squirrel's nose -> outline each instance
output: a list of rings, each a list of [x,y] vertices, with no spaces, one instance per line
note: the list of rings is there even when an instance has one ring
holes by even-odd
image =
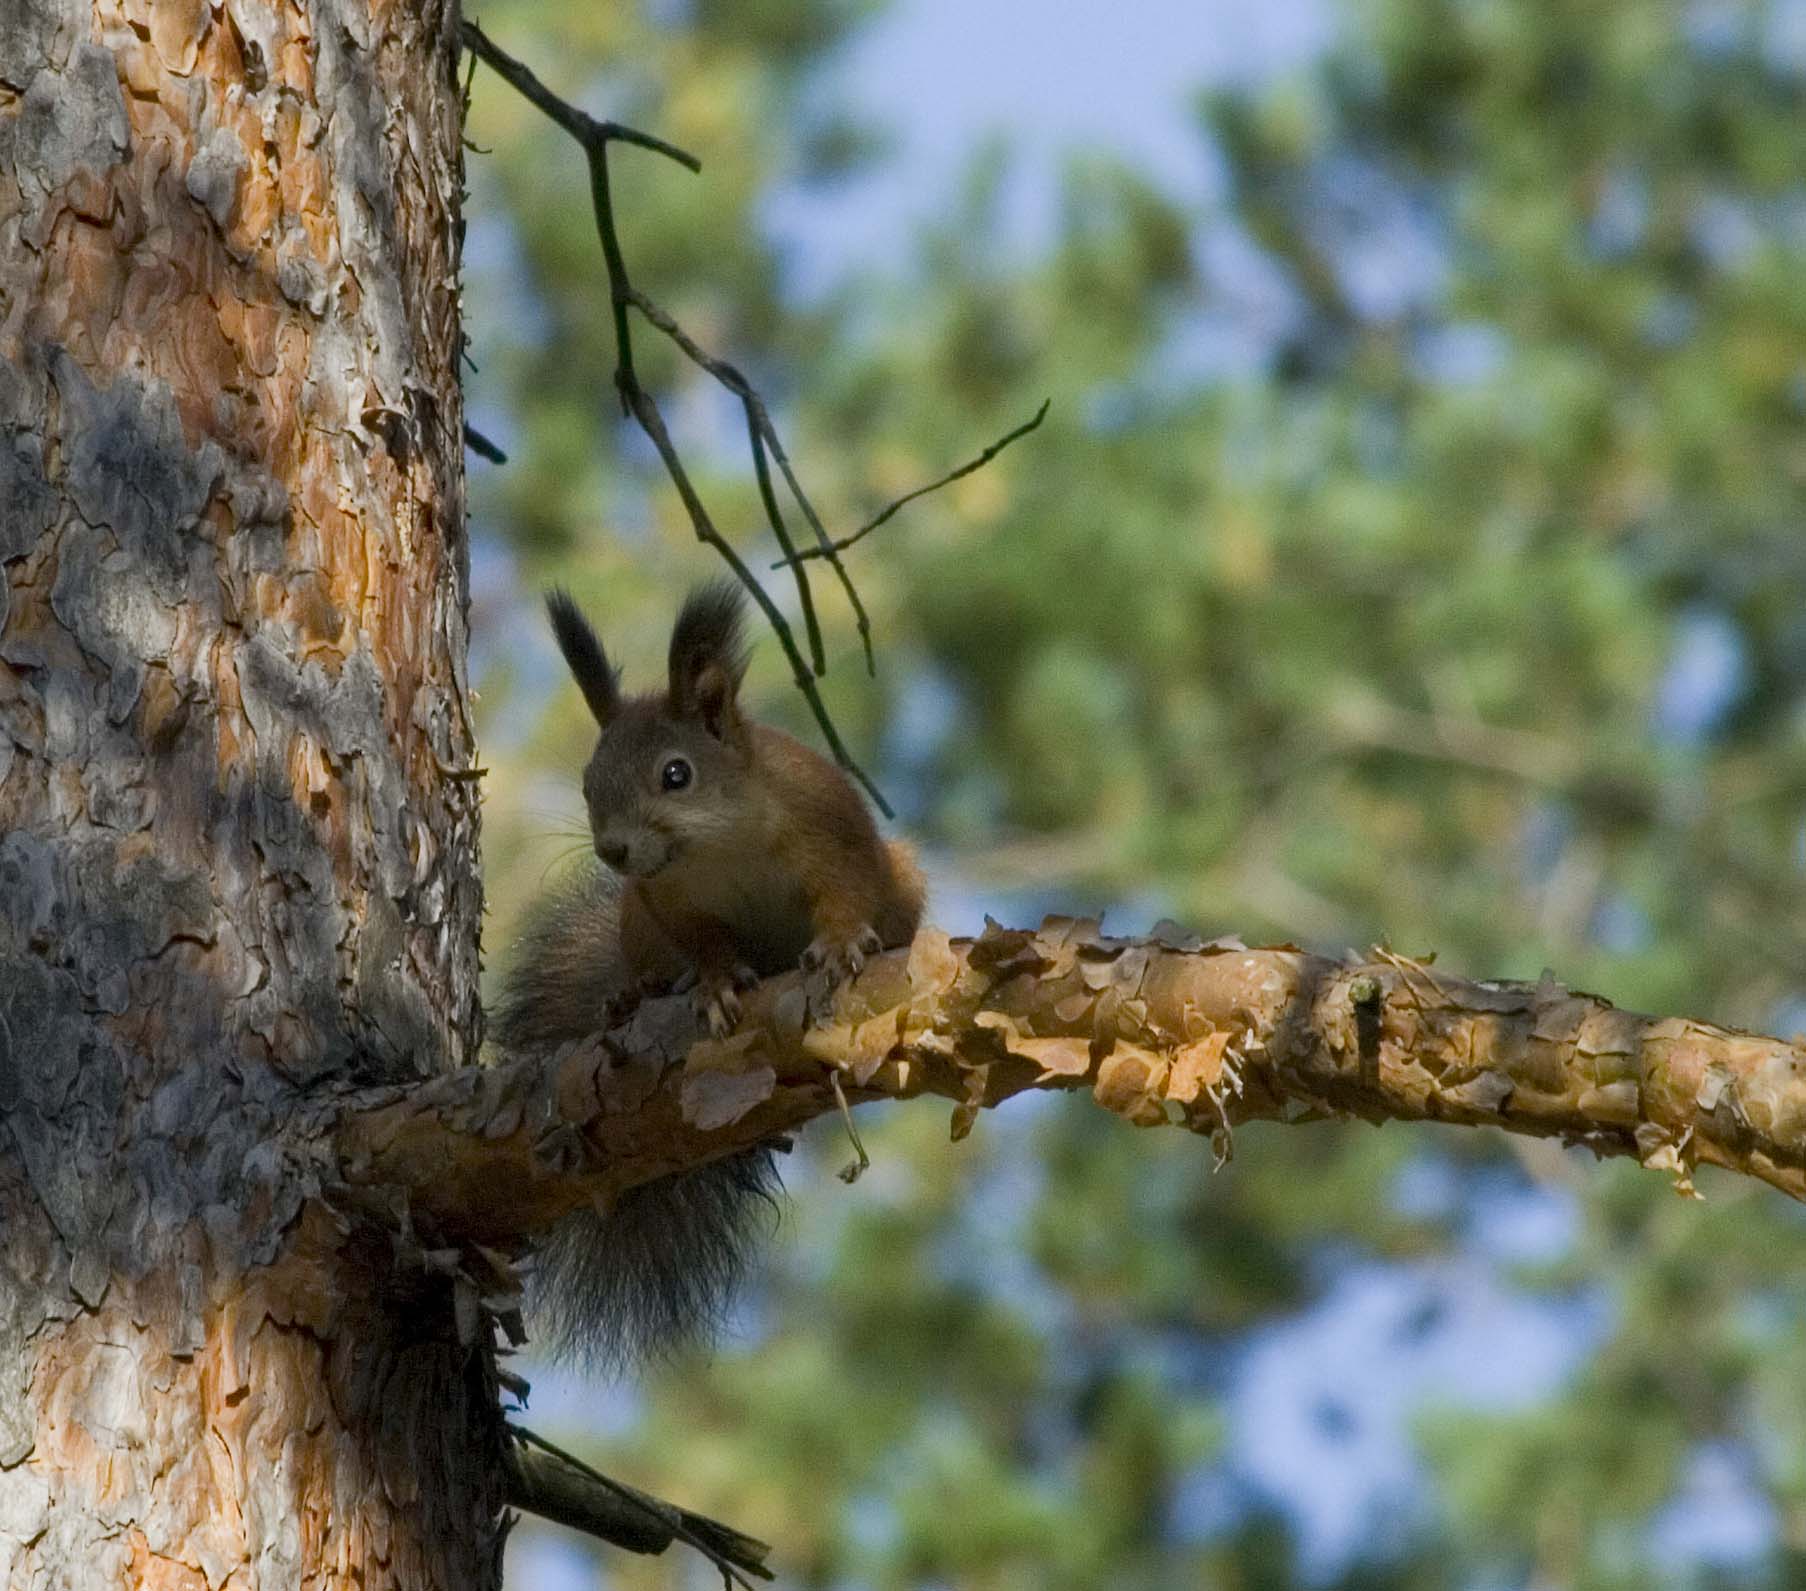
[[[624,843],[613,841],[598,841],[596,845],[597,853],[606,864],[617,870],[624,870],[628,857],[628,846]]]

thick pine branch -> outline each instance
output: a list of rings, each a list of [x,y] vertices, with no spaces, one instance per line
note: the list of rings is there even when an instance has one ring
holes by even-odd
[[[1717,1164],[1806,1198],[1806,1047],[1688,1019],[1638,1016],[1554,983],[1468,982],[1383,950],[1364,960],[1332,960],[1287,947],[1250,950],[1233,941],[1187,946],[1103,937],[1092,922],[1052,918],[1037,931],[993,929],[974,941],[924,931],[910,949],[880,957],[840,996],[830,1020],[808,1025],[800,978],[775,978],[752,993],[740,1030],[723,1042],[700,1040],[683,1000],[651,1000],[611,1033],[552,1054],[512,1054],[499,1065],[339,1102],[333,1131],[337,1197],[401,1208],[440,1240],[516,1246],[580,1205],[787,1131],[836,1108],[836,1080],[854,1102],[933,1093],[954,1102],[953,1133],[969,1131],[977,1111],[1031,1087],[1090,1091],[1100,1104],[1139,1125],[1175,1124],[1212,1137],[1223,1156],[1240,1122],[1338,1117],[1439,1121],[1561,1138],[1671,1172],[1685,1191],[1695,1164]]]

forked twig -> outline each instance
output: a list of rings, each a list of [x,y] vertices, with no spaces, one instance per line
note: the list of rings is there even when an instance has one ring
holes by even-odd
[[[762,397],[737,367],[703,349],[670,314],[630,281],[615,222],[608,165],[610,143],[628,143],[663,155],[696,172],[701,162],[677,145],[613,121],[595,118],[549,90],[532,71],[490,40],[474,22],[464,21],[463,38],[471,52],[580,143],[588,161],[592,199],[607,276],[616,351],[615,382],[623,407],[653,443],[699,539],[716,550],[757,603],[790,663],[794,679],[836,759],[860,782],[886,817],[895,815],[875,784],[851,756],[825,708],[814,680],[826,672],[825,651],[806,564],[822,558],[832,567],[855,618],[868,673],[876,673],[869,614],[839,555],[882,525],[908,503],[979,469],[1015,440],[1039,427],[1049,406],[950,473],[899,498],[849,536],[832,539],[798,477]],[[640,383],[634,361],[630,312],[635,312],[742,403],[761,506],[783,555],[771,567],[792,570],[808,652],[807,660],[782,613],[713,522],[670,437],[655,399]],[[809,527],[815,544],[799,549],[792,540],[772,477],[773,463]]]
[[[638,289],[628,285],[628,302],[656,329],[669,338],[680,351],[741,401],[755,446],[755,466],[761,448],[775,461],[792,495],[817,538],[818,548],[829,549],[833,544],[791,464],[761,396],[736,366],[703,350],[664,309]],[[875,673],[869,618],[858,593],[835,550],[817,553],[829,558],[855,616],[869,673]],[[779,545],[788,547],[788,532],[776,510],[775,497],[762,498]],[[824,668],[818,632],[810,631],[817,674]],[[800,570],[800,562],[792,552],[776,568],[787,564]],[[806,613],[813,613],[807,597],[803,598]],[[799,593],[807,590],[806,580],[799,580]]]
[[[622,141],[662,154],[698,174],[701,170],[700,159],[670,142],[619,123],[595,118],[548,90],[529,69],[495,45],[476,23],[467,18],[463,20],[463,39],[467,48],[533,104],[587,147],[593,142]]]
[[[944,487],[984,466],[1012,443],[1040,427],[1050,408],[1052,399],[1046,399],[1031,419],[1018,426],[985,448],[979,455],[933,481],[912,490],[893,500],[875,516],[851,534],[820,547],[804,549],[774,562],[771,566],[774,570],[810,559],[833,556],[848,549],[879,528],[907,504]]]
[[[704,352],[667,313],[631,283],[616,229],[607,162],[609,144],[622,141],[660,153],[697,172],[701,162],[673,144],[615,122],[596,119],[553,93],[526,67],[489,39],[475,23],[465,20],[462,34],[470,51],[581,144],[589,166],[592,201],[607,274],[617,360],[615,383],[624,409],[652,441],[700,540],[716,549],[759,606],[790,663],[793,677],[836,759],[859,781],[887,818],[895,812],[845,746],[815,686],[815,675],[825,671],[825,660],[814,606],[800,561],[794,563],[814,671],[805,660],[787,621],[748,567],[718,530],[685,470],[653,396],[640,384],[634,362],[629,310],[636,310],[696,363],[741,399],[751,433],[761,440],[823,544],[828,540],[811,505],[802,493],[761,398],[736,368]],[[832,559],[855,612],[870,667],[870,626],[864,607],[835,555]],[[760,494],[781,548],[793,549],[772,490]]]

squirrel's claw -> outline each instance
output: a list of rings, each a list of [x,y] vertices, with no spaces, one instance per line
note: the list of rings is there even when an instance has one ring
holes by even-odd
[[[812,1017],[826,1015],[836,991],[862,971],[868,959],[883,950],[882,942],[872,926],[863,924],[849,939],[823,935],[806,947],[799,961],[805,975],[809,1006]]]
[[[712,1038],[721,1039],[727,1036],[738,1023],[741,1010],[741,1002],[738,994],[729,983],[707,987],[699,987],[691,996],[692,1009],[707,1028]]]
[[[738,1025],[742,1012],[741,991],[752,988],[759,981],[756,973],[745,964],[737,964],[727,971],[725,977],[699,980],[691,996],[692,1009],[708,1028],[711,1038],[723,1039]]]

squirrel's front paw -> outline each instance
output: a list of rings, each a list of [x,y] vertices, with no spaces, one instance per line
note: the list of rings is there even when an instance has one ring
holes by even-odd
[[[699,979],[691,995],[692,1008],[714,1039],[724,1038],[737,1026],[742,1012],[741,992],[754,986],[758,981],[757,974],[745,965],[736,965],[723,977]]]
[[[883,948],[881,939],[870,925],[863,925],[849,937],[823,935],[808,945],[800,959],[800,965],[805,975],[811,1014],[825,1015],[834,994],[840,986],[858,975],[870,957],[877,955]]]

